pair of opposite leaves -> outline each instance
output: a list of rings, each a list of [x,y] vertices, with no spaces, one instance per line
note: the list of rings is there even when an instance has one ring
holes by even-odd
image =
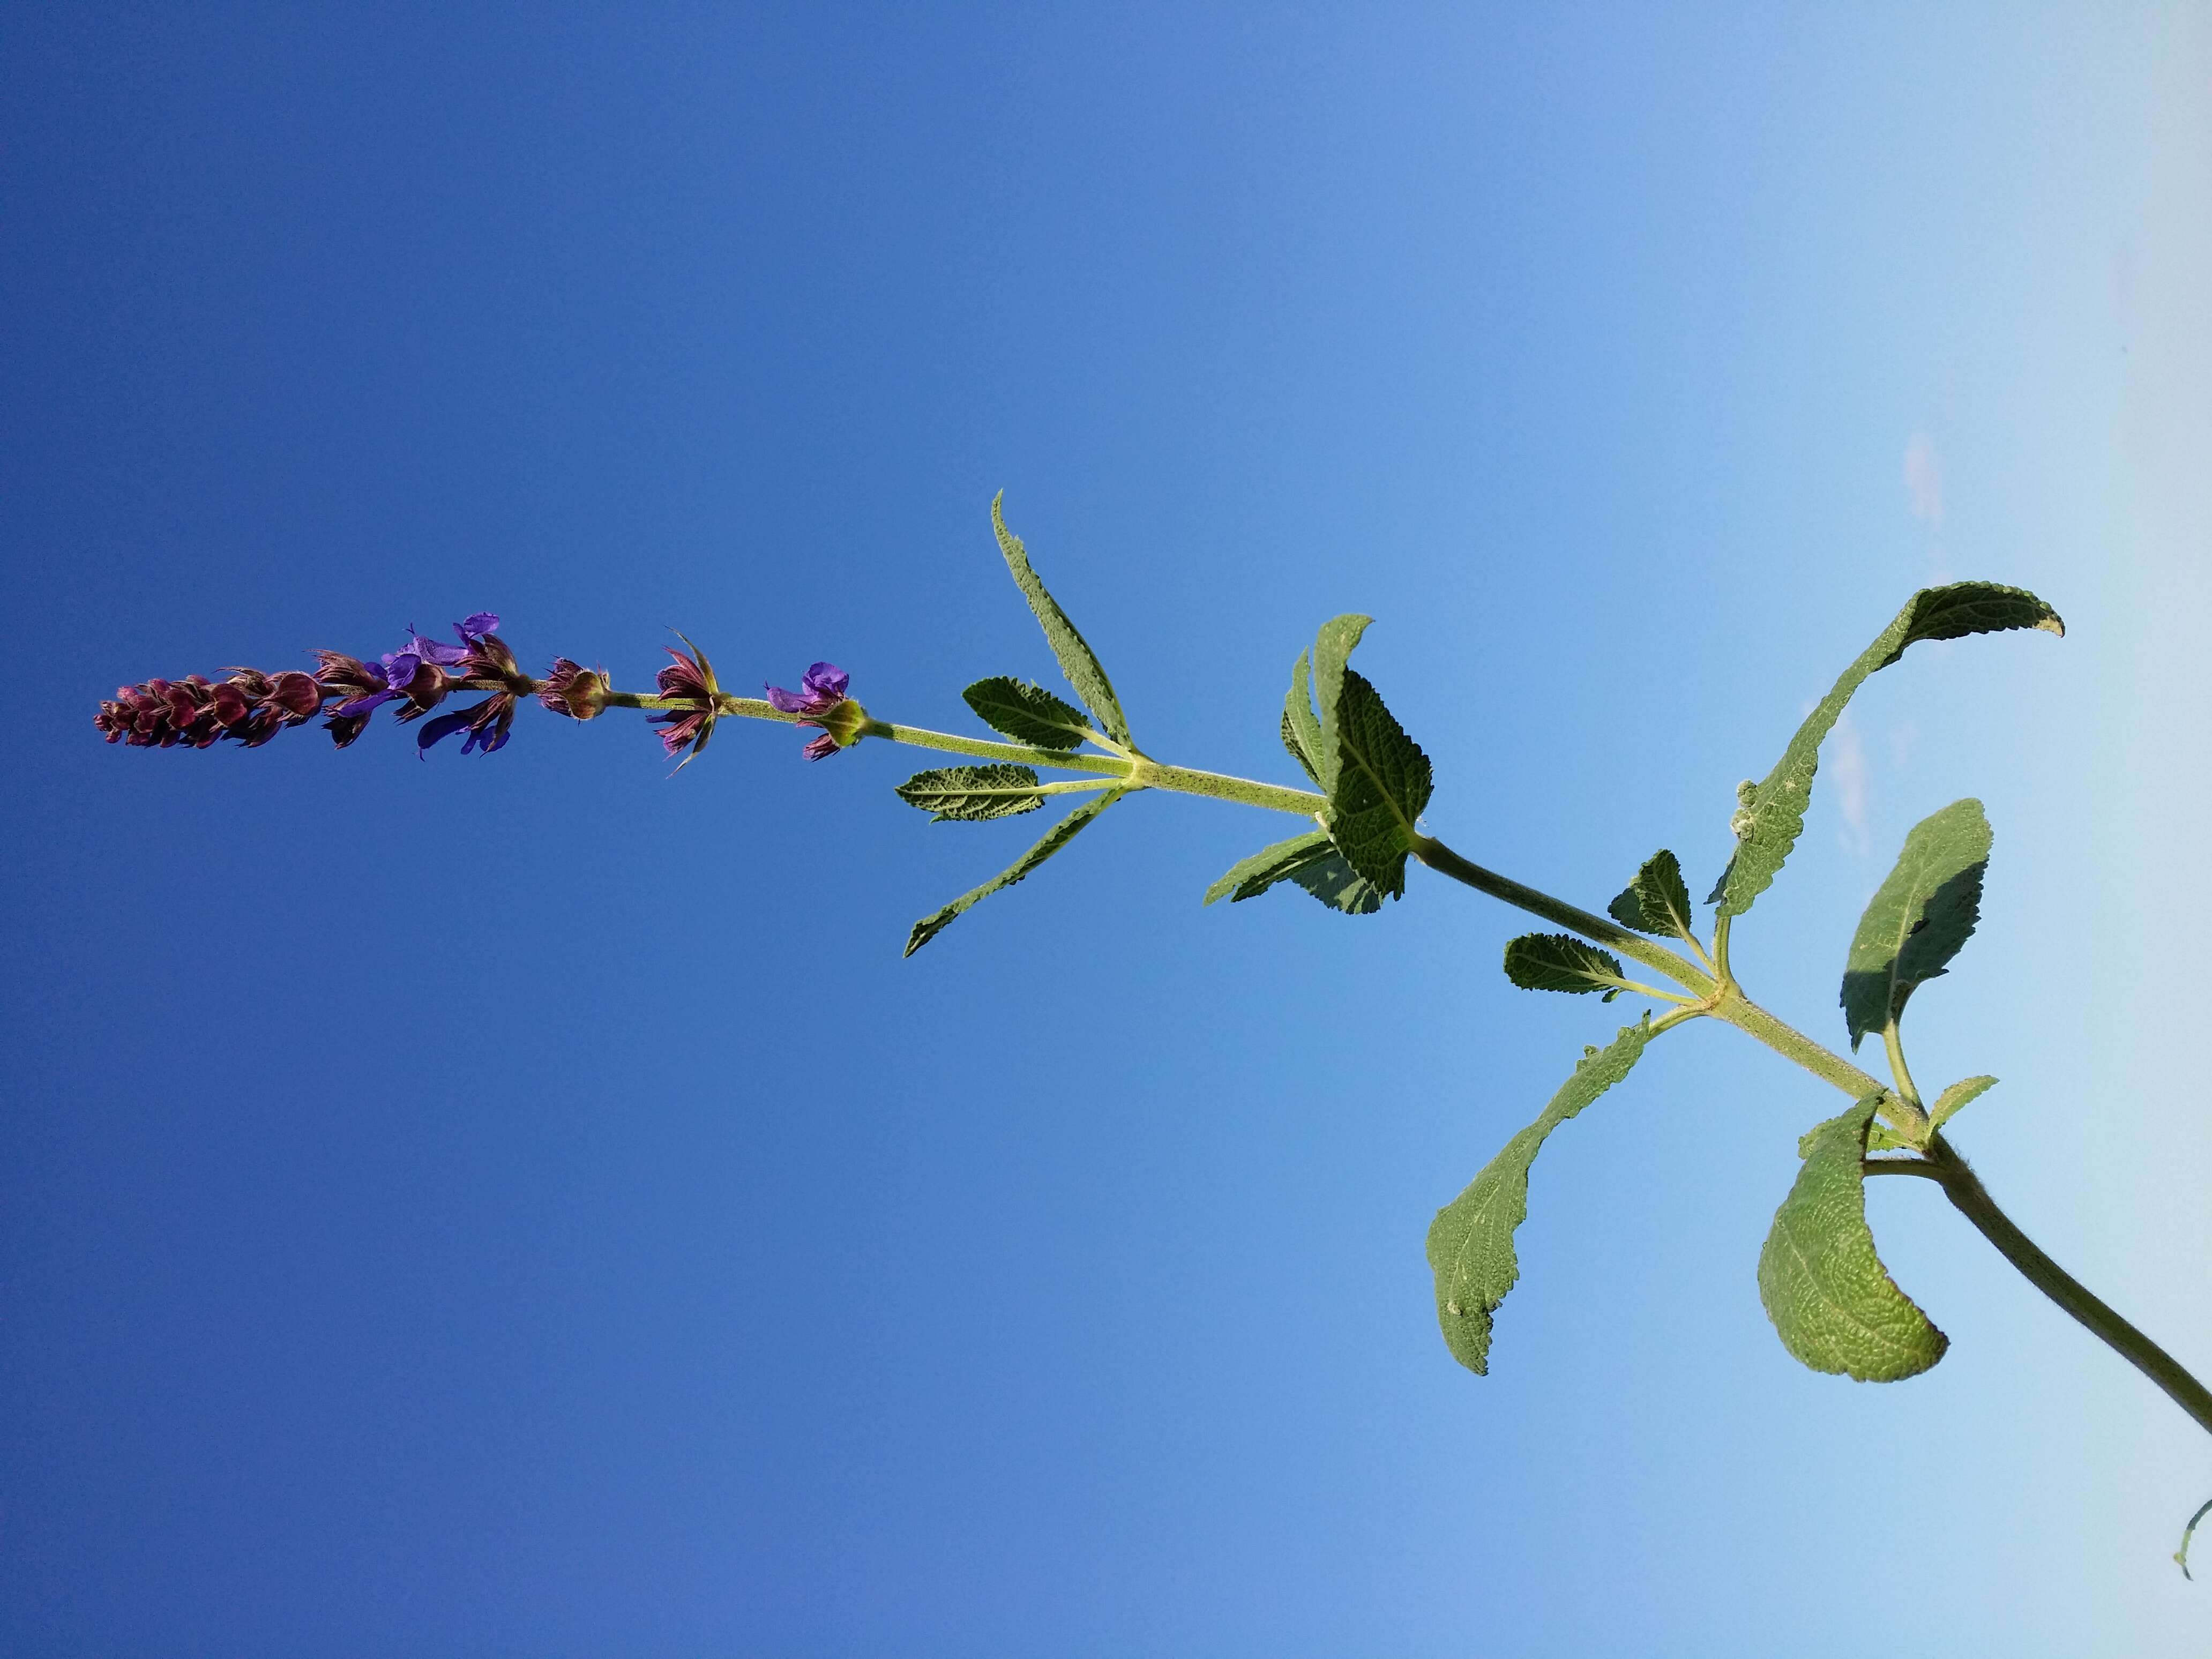
[[[1923,1372],[1941,1358],[1948,1341],[1897,1286],[1880,1261],[1863,1215],[1863,1157],[1904,1144],[1875,1121],[1883,1097],[1875,1093],[1815,1127],[1800,1140],[1802,1165],[1762,1249],[1758,1273],[1762,1300],[1787,1350],[1811,1369],[1890,1382]],[[1893,1025],[1915,988],[1942,974],[1975,927],[1991,836],[1979,802],[1964,799],[1934,815],[1912,830],[1897,866],[1865,910],[1848,956],[1841,998],[1852,1043]],[[1602,1049],[1592,1048],[1535,1121],[1520,1132],[1435,1220],[1427,1239],[1441,1328],[1454,1355],[1477,1373],[1486,1372],[1494,1314],[1519,1275],[1512,1235],[1525,1217],[1528,1169],[1549,1133],[1628,1073],[1654,1034],[1647,1016]],[[1737,847],[1711,897],[1723,916],[1743,915],[1773,879],[1800,834],[1821,743],[1860,684],[1918,641],[2023,628],[2063,634],[2057,612],[2030,592],[1993,584],[1967,583],[1917,592],[1800,727],[1769,777],[1749,790],[1736,821]],[[1619,993],[1621,964],[1595,946],[1561,935],[1525,937],[1508,947],[1508,974],[1531,988]],[[1658,854],[1609,908],[1616,921],[1643,932],[1688,938],[1688,894],[1672,853]],[[1930,1132],[1995,1081],[1977,1077],[1948,1088],[1932,1108]]]

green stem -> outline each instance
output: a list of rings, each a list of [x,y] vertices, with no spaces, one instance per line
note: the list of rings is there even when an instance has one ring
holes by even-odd
[[[1415,836],[1412,854],[1436,872],[1650,966],[1688,989],[1698,1000],[1679,1007],[1655,1024],[1657,1030],[1709,1014],[1736,1027],[1856,1100],[1881,1093],[1884,1115],[1906,1139],[1929,1146],[1926,1158],[1864,1161],[1867,1174],[1910,1174],[1938,1181],[1953,1203],[2030,1282],[2156,1383],[2201,1426],[2212,1432],[2212,1394],[2160,1347],[2063,1270],[2002,1213],[1963,1158],[1928,1127],[1892,1027],[1887,1035],[1899,1089],[1890,1091],[1867,1073],[1784,1024],[1746,997],[1733,981],[1729,964],[1729,917],[1717,921],[1708,973],[1673,951],[1606,919],[1471,862],[1432,837]],[[1092,774],[1101,783],[1068,781],[1043,786],[1052,793],[1107,787],[1149,787],[1251,805],[1310,818],[1327,805],[1320,794],[1137,758],[1092,755],[965,738],[869,718],[857,734],[951,753]],[[797,723],[799,718],[760,700],[722,695],[716,706],[722,715]],[[610,690],[606,705],[645,710],[696,707],[688,700]],[[1631,983],[1639,993],[1668,998],[1671,993]]]
[[[1713,995],[1715,981],[1680,955],[1621,926],[1468,860],[1433,837],[1419,836],[1414,842],[1413,855],[1437,872],[1614,950],[1661,972],[1702,999]]]
[[[1625,978],[1615,978],[1604,982],[1621,991],[1658,999],[1685,1006],[1700,1007],[1699,1000]]]
[[[1969,1165],[1937,1133],[1932,1137],[1928,1156],[1950,1201],[2018,1271],[2057,1305],[2152,1381],[2204,1430],[2212,1433],[2212,1392],[2160,1347],[2063,1269],[2014,1224],[1996,1204]]]
[[[966,738],[869,718],[860,727],[859,736],[877,738],[910,745],[981,758],[1084,772],[1118,779],[1129,777],[1133,763],[1116,757]]]
[[[1906,1063],[1897,1020],[1893,1017],[1884,1029],[1884,1042],[1891,1069],[1899,1093],[1916,1108],[1921,1108],[1923,1103]]]
[[[1139,759],[1131,775],[1133,787],[1157,788],[1258,806],[1310,818],[1321,812],[1326,804],[1325,797],[1312,792],[1267,784],[1218,774]]]

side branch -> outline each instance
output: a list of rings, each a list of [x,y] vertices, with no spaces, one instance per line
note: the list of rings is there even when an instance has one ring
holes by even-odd
[[[1655,969],[1702,999],[1712,997],[1717,990],[1712,978],[1681,955],[1605,917],[1599,916],[1468,860],[1433,837],[1421,836],[1413,842],[1413,854],[1433,870],[1497,899],[1544,919]]]

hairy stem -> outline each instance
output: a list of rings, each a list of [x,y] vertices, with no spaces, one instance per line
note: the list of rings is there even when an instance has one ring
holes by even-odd
[[[1322,811],[1326,798],[1317,793],[1140,759],[1131,775],[1133,787],[1158,788],[1259,806],[1310,818]]]
[[[2151,1380],[2203,1428],[2212,1433],[2212,1393],[2162,1348],[2073,1278],[2023,1233],[1997,1206],[1965,1159],[1947,1144],[1939,1132],[1932,1137],[1928,1156],[1950,1201],[2018,1271],[2053,1302]]]
[[[1676,952],[1612,921],[1468,860],[1433,837],[1416,836],[1412,854],[1437,872],[1651,967],[1690,991],[1695,999],[1657,1021],[1657,1030],[1705,1015],[1722,1019],[1857,1100],[1881,1094],[1882,1114],[1906,1139],[1928,1147],[1925,1157],[1863,1160],[1867,1175],[1911,1175],[1936,1181],[1956,1208],[2038,1289],[2148,1377],[2208,1432],[2212,1432],[2212,1393],[2166,1352],[2057,1265],[2001,1211],[1966,1161],[1928,1126],[1891,1026],[1886,1035],[1899,1088],[1890,1091],[1868,1073],[1784,1023],[1744,995],[1729,973],[1729,917],[1717,921],[1711,957],[1691,939],[1710,973]],[[967,738],[868,718],[858,734],[942,751],[1090,774],[1133,788],[1149,787],[1231,801],[1312,818],[1327,805],[1322,794],[1136,758],[1093,755]],[[716,701],[720,714],[796,724],[799,719],[762,700],[722,695]],[[606,705],[641,709],[696,708],[687,700],[610,690]],[[1053,793],[1099,787],[1085,781],[1045,786]],[[1648,994],[1670,996],[1653,987],[1632,987]]]
[[[1714,981],[1682,956],[1609,920],[1590,913],[1468,860],[1433,837],[1419,836],[1414,842],[1413,855],[1439,873],[1616,951],[1661,972],[1701,999],[1714,993]]]

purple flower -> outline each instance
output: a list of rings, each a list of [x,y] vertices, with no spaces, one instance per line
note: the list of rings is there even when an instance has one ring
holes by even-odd
[[[801,716],[796,724],[824,727],[823,735],[809,741],[801,752],[811,762],[835,753],[853,736],[850,729],[844,730],[842,738],[830,728],[823,719],[845,702],[850,677],[848,672],[828,661],[817,661],[805,671],[799,693],[771,685],[765,688],[769,704],[780,712]]]
[[[849,674],[832,663],[819,660],[809,666],[802,678],[802,691],[796,693],[773,685],[765,687],[769,702],[782,713],[813,715],[826,713],[844,699],[849,682]]]
[[[455,647],[422,636],[410,624],[410,640],[403,653],[447,670],[464,665],[486,638],[494,636],[501,621],[495,613],[478,612],[453,625],[461,644]],[[389,665],[394,659],[389,656],[385,659]]]
[[[418,756],[427,757],[428,750],[458,730],[468,730],[460,753],[492,753],[507,744],[517,703],[514,692],[502,691],[471,708],[441,715],[425,723],[417,737]]]

